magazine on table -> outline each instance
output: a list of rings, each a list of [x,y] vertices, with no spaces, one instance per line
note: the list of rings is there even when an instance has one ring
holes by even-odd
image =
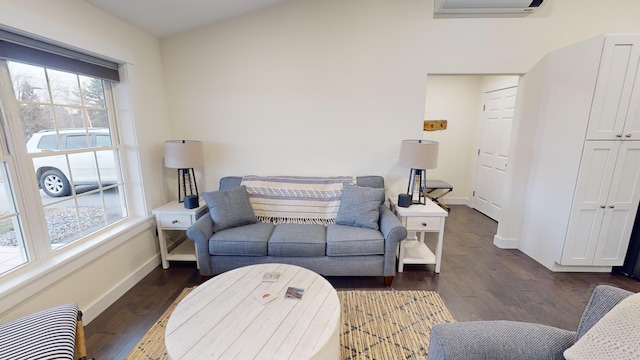
[[[285,294],[285,297],[288,298],[300,299],[303,296],[304,290],[305,289],[293,287],[288,287],[288,288]]]
[[[279,272],[265,272],[263,275],[262,281],[265,282],[277,282],[279,279],[281,275],[281,273]]]

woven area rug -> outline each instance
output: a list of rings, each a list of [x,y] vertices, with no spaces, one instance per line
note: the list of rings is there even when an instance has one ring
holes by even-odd
[[[431,327],[438,323],[455,321],[449,312],[441,298],[435,291],[353,290],[353,291],[337,291],[341,306],[341,331],[340,335],[341,351],[341,359],[423,359],[427,357]],[[186,288],[135,347],[126,359],[135,360],[167,359],[164,343],[164,330],[170,315],[180,300],[194,288]]]

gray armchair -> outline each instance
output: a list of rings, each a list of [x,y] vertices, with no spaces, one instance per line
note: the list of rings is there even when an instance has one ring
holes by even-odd
[[[569,331],[545,325],[510,321],[479,321],[437,324],[432,328],[428,353],[429,360],[448,359],[499,359],[522,360],[545,359],[564,359],[563,352],[570,347],[579,339],[608,312],[621,301],[633,293],[625,290],[605,285],[599,285],[595,289],[585,310],[576,331]]]

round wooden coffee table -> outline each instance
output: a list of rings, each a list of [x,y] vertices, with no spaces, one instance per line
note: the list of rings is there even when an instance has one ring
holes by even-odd
[[[165,334],[167,353],[171,359],[255,359],[339,359],[340,304],[335,290],[324,278],[313,272],[297,266],[281,264],[261,264],[235,269],[219,275],[207,281],[194,290],[179,303],[170,317]],[[300,299],[285,298],[288,287],[303,288],[304,292]],[[268,272],[277,272],[281,274],[276,282],[263,282],[263,275]],[[265,303],[259,299],[266,293],[271,294],[274,299]]]

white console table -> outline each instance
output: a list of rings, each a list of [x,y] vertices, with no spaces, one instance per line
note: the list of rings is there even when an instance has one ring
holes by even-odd
[[[408,238],[400,243],[398,254],[399,263],[398,266],[398,272],[403,272],[404,264],[431,264],[435,265],[435,273],[439,273],[440,269],[444,235],[445,218],[448,216],[448,212],[433,202],[427,199],[426,204],[415,204],[405,208],[397,206],[397,202],[389,198],[390,207],[406,228],[408,232],[415,232],[415,238]],[[425,237],[427,232],[438,232],[438,239],[434,253],[425,242]]]

